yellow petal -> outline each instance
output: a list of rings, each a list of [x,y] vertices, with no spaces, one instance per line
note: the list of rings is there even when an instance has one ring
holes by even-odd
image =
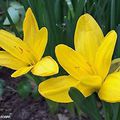
[[[92,16],[88,14],[85,14],[81,16],[78,21],[76,27],[74,39],[75,49],[88,60],[89,64],[93,64],[94,62],[96,51],[103,40],[102,41],[103,37],[104,37],[101,29],[95,20]]]
[[[36,33],[36,37],[33,45],[32,46],[32,47],[34,50],[36,54],[36,59],[39,60],[40,60],[44,53],[47,43],[48,37],[48,33],[47,28],[43,27]]]
[[[104,79],[108,73],[110,68],[112,57],[116,41],[117,37],[117,36],[116,32],[112,30],[113,31],[111,31],[105,36],[104,40],[98,50],[96,54],[95,65],[96,71],[98,75],[99,75]]]
[[[101,80],[100,76],[86,76],[81,80],[81,84],[83,84],[83,85],[91,87],[95,89],[99,89],[101,87],[102,83],[102,78]]]
[[[4,51],[0,51],[0,66],[2,66],[7,67],[12,69],[17,70],[22,67],[25,66],[27,66],[27,64],[22,61],[21,61],[18,59],[17,59],[8,53]]]
[[[81,83],[80,83],[75,86],[73,87],[77,88],[85,97],[91,96],[90,95],[96,91],[96,89],[87,85],[85,85]]]
[[[77,52],[71,48],[65,45],[61,45],[63,44],[57,46],[55,51],[56,53],[57,58],[60,64],[70,75],[79,80],[79,79],[87,74],[92,74],[92,70],[91,69],[83,57]]]
[[[35,18],[33,13],[31,9],[32,8],[28,8],[28,10],[27,10],[23,24],[24,39],[25,42],[31,46],[31,49],[33,45],[34,45],[36,33],[37,33],[39,29]]]
[[[86,97],[90,96],[91,94],[97,91],[98,91],[98,90],[101,86],[101,82],[102,82],[101,78],[98,76],[92,76],[88,75],[87,77],[87,75],[83,77],[76,85],[77,86],[73,86],[76,88]]]
[[[10,33],[4,30],[0,30],[0,47],[2,47],[2,48],[13,56],[20,60],[29,64],[34,63],[35,60],[31,53],[31,51],[24,42],[20,39],[16,37]]]
[[[77,80],[69,76],[59,76],[61,77],[52,78],[45,81],[39,84],[39,88],[38,89],[40,94],[46,98],[56,102],[65,103],[67,103],[72,102],[71,98],[70,98],[68,93],[70,88],[71,87],[75,86],[77,82]]]
[[[98,95],[99,95],[100,99],[105,101],[108,102],[113,103],[120,102],[120,72],[117,72],[110,74],[106,79],[101,88]]]
[[[70,97],[69,98],[69,93],[68,93],[71,87],[75,87],[76,88],[86,97],[90,95],[97,90],[96,89],[96,88],[86,85],[85,85],[76,79],[72,78],[74,77],[68,76],[59,76],[61,77],[52,78],[45,81],[39,84],[39,88],[38,89],[40,94],[46,98],[52,100],[56,102],[65,103],[73,102],[72,101]],[[91,81],[94,77],[95,80],[95,76],[85,76],[85,78],[81,80],[85,80],[86,79]]]
[[[25,66],[27,67],[23,67],[14,72],[11,76],[12,77],[18,77],[27,73],[34,67],[32,66],[28,66],[30,67]]]
[[[35,75],[42,76],[48,76],[52,75],[57,74],[59,70],[58,65],[54,59],[52,57],[48,56],[43,58],[34,66],[34,67],[31,72]]]
[[[31,49],[32,53],[37,60],[37,61],[40,60],[45,50],[48,38],[48,32],[46,28],[44,27],[39,30],[37,22],[33,13],[32,12],[31,8],[27,8],[29,9],[27,10],[23,25],[24,37],[24,42],[26,42]]]

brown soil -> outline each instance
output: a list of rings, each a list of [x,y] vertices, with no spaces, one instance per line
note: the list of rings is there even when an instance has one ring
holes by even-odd
[[[49,111],[48,107],[44,99],[40,97],[39,99],[35,100],[31,97],[30,97],[26,99],[22,99],[15,90],[16,86],[18,82],[22,78],[14,79],[10,77],[11,71],[7,69],[7,71],[4,67],[0,72],[1,77],[5,82],[5,89],[4,93],[2,97],[0,97],[0,120],[59,120],[58,118],[58,114],[65,116],[67,119],[68,120],[91,120],[85,117],[87,116],[82,117],[78,119],[79,118],[71,117],[71,116],[69,112],[65,113],[64,114],[64,110],[59,110],[59,112],[55,114],[51,114]],[[14,89],[12,89],[13,87]]]

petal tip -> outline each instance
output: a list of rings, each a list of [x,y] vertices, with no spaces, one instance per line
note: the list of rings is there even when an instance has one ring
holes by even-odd
[[[59,68],[57,63],[52,57],[48,56],[47,57],[40,59],[42,60],[37,63],[36,64],[31,71],[34,75],[41,76],[41,77],[50,76],[57,74],[59,72]]]
[[[63,46],[64,48],[68,46],[67,45],[61,44],[60,44],[55,47],[55,52],[57,55],[57,52],[62,50]]]
[[[88,13],[84,13],[86,14],[81,15],[78,20],[78,24],[81,20],[85,20],[83,21],[88,22],[90,18],[91,19],[95,19]]]
[[[73,102],[71,98],[64,99],[67,97],[62,97],[62,95],[60,99],[58,96],[55,95],[58,95],[58,94],[55,88],[54,89],[55,86],[54,85],[52,86],[51,84],[56,84],[52,82],[56,80],[54,79],[58,79],[58,81],[60,77],[56,77],[58,78],[51,78],[43,82],[38,85],[38,92],[43,96],[46,98],[51,100],[55,102],[62,103],[69,103]],[[62,94],[62,92],[61,90],[59,95]],[[50,89],[49,85],[50,87],[51,85],[52,89]],[[59,86],[56,87],[59,88]]]
[[[31,16],[35,17],[34,16],[32,9],[29,7],[26,12],[25,15],[25,17],[24,22],[25,20],[25,19],[30,18],[31,18]],[[28,20],[27,19],[27,21],[28,21]]]
[[[115,30],[111,30],[111,33],[115,35],[116,39],[117,38],[117,34]]]
[[[32,9],[29,7],[27,10],[26,15],[28,13],[32,13]]]
[[[105,36],[109,37],[107,36],[114,38],[112,40],[116,41],[117,39],[117,34],[115,30],[112,30]],[[115,43],[116,43],[116,42],[115,41]]]
[[[39,30],[42,31],[47,34],[45,35],[48,35],[48,29],[45,27],[43,27]]]
[[[12,74],[11,75],[12,78],[16,78],[18,76],[14,75],[14,73]]]

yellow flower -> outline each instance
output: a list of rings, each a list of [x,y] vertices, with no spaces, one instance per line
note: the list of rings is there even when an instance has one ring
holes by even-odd
[[[4,30],[0,30],[0,46],[6,51],[0,51],[0,65],[3,66],[16,70],[11,76],[13,77],[17,77],[22,75],[25,74],[31,70],[31,71],[34,75],[43,76],[47,76],[52,75],[58,73],[58,66],[56,62],[49,56],[47,56],[43,58],[42,57],[45,50],[48,38],[48,32],[46,28],[44,27],[42,27],[39,31],[38,25],[34,16],[31,9],[29,7],[28,9],[24,20],[23,27],[24,37],[23,41],[19,38]]]
[[[68,92],[70,88],[70,87],[74,87],[81,91],[83,95],[87,97],[88,96],[92,94],[94,92],[100,92],[98,93],[100,97],[100,98],[107,101],[114,102],[119,100],[120,102],[120,88],[119,90],[120,82],[120,74],[119,72],[115,73],[113,73],[107,77],[110,67],[113,53],[117,37],[117,35],[115,31],[114,30],[110,31],[104,38],[102,31],[97,23],[94,19],[93,17],[88,14],[83,14],[79,19],[77,23],[75,34],[74,38],[75,50],[65,45],[61,44],[57,46],[55,51],[56,53],[57,58],[61,66],[66,70],[69,75],[60,76],[56,78],[52,78],[43,82],[39,85],[39,92],[45,97],[54,101],[64,103],[72,102],[71,98],[69,96]],[[119,96],[117,98],[117,96],[119,92]]]

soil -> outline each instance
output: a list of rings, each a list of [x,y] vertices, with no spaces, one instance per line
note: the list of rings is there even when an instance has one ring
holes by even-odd
[[[63,112],[66,111],[65,109],[61,110],[55,114],[51,114],[48,109],[48,107],[44,99],[45,98],[40,98],[36,100],[35,100],[31,97],[30,97],[27,99],[22,99],[14,89],[15,89],[18,82],[21,78],[14,79],[10,77],[11,72],[12,71],[5,68],[2,68],[1,72],[0,70],[1,79],[3,79],[4,80],[6,85],[5,84],[5,89],[4,93],[0,99],[0,120],[91,120],[85,116],[80,117],[79,119],[72,116],[71,118],[71,114],[67,111],[68,112]],[[10,87],[7,87],[8,86]]]

